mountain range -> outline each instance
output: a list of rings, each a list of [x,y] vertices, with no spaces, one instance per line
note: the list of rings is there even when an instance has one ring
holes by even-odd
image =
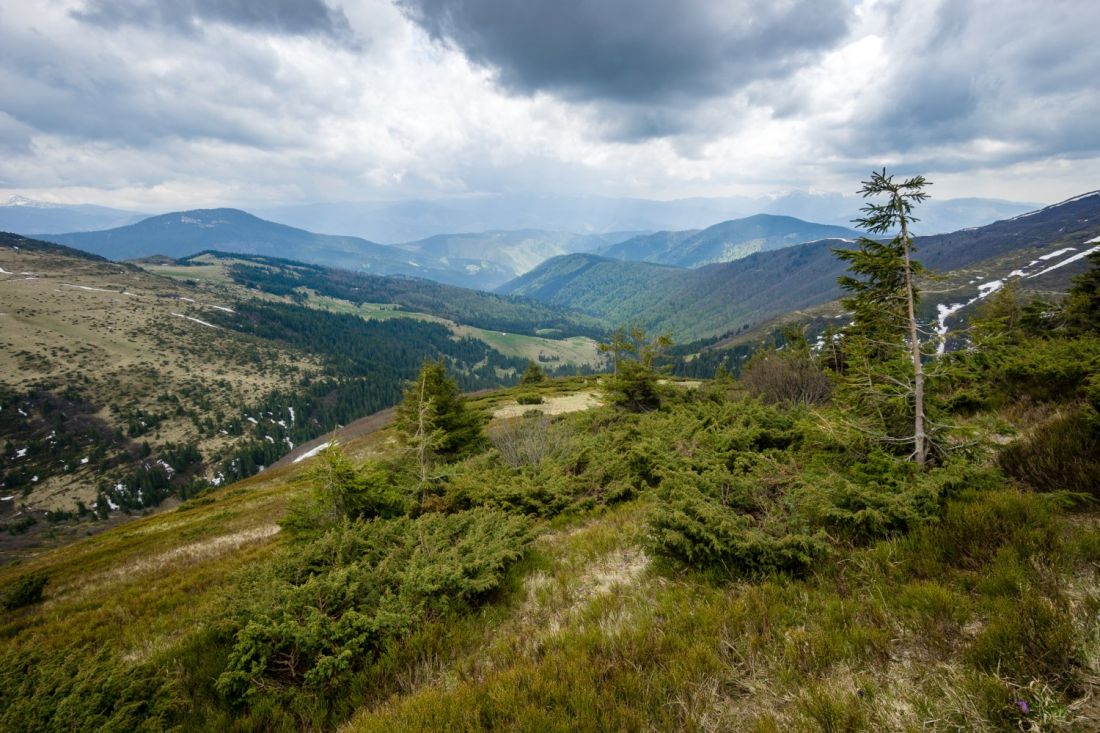
[[[131,224],[146,218],[147,214],[87,204],[77,205],[66,205],[37,201],[21,196],[11,196],[5,205],[0,205],[0,231],[18,232],[27,235],[64,231],[88,231],[115,228]]]
[[[848,229],[765,214],[723,222],[703,230],[673,231],[639,235],[635,232],[616,232],[605,234],[576,234],[544,230],[518,230],[440,235],[396,245],[379,244],[359,237],[321,234],[269,221],[237,209],[208,209],[167,213],[114,229],[39,235],[45,239],[121,261],[158,255],[179,259],[207,250],[292,258],[327,266],[376,274],[421,277],[448,284],[492,290],[554,256],[597,251],[622,259],[643,260],[692,267],[708,263],[729,261],[757,251],[773,249],[826,236],[856,236]]]
[[[844,227],[807,222],[792,217],[758,214],[746,218],[722,222],[702,230],[666,231],[636,237],[602,248],[598,253],[609,258],[640,261],[691,268],[709,264],[733,261],[757,252],[779,249],[801,243],[828,238],[854,238],[860,236],[859,232]]]
[[[528,229],[593,233],[699,229],[712,223],[764,213],[848,227],[864,203],[860,196],[796,191],[777,196],[699,197],[668,200],[598,196],[563,196],[491,195],[430,201],[366,202],[341,202],[252,208],[253,212],[265,218],[318,232],[356,235],[375,241],[390,243],[418,240],[442,232],[471,232]],[[921,232],[938,233],[982,225],[1037,208],[1041,204],[980,198],[932,199],[921,205]]]
[[[671,332],[680,340],[712,337],[749,329],[787,312],[823,304],[840,296],[837,278],[847,266],[833,255],[833,249],[852,247],[846,240],[826,239],[770,251],[760,251],[735,261],[688,269],[643,262],[623,262],[589,253],[559,256],[497,289],[499,293],[524,296],[561,307],[573,308],[613,323],[638,323],[654,331]],[[971,290],[974,297],[980,293],[980,278],[1003,278],[1032,264],[1025,284],[1034,289],[1047,283],[1063,286],[1071,275],[1087,266],[1080,254],[1091,248],[1100,232],[1100,190],[982,227],[915,239],[916,255],[927,268],[943,273],[969,267],[974,273],[950,297],[958,299]],[[1074,262],[1049,270],[1034,267],[1036,259],[1057,253]],[[947,297],[947,288],[930,285],[925,309],[935,309],[931,290],[938,289]],[[1049,264],[1056,265],[1062,260],[1052,259]]]

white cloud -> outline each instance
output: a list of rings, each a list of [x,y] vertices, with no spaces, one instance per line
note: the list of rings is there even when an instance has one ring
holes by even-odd
[[[533,192],[674,197],[751,194],[801,189],[851,192],[870,169],[885,164],[932,177],[936,196],[981,195],[1050,202],[1099,185],[1100,52],[1088,36],[1100,19],[1092,2],[990,4],[983,0],[914,4],[866,0],[852,6],[846,35],[826,39],[794,62],[774,65],[724,86],[714,76],[695,94],[676,95],[671,73],[652,100],[609,79],[610,93],[575,69],[545,71],[515,56],[478,52],[476,64],[456,45],[439,45],[388,0],[342,3],[300,34],[284,19],[194,15],[173,26],[148,0],[97,2],[97,6],[131,14],[119,22],[81,20],[82,0],[36,3],[0,0],[0,192],[148,210],[197,206],[464,195],[485,192]],[[522,84],[492,64],[516,63],[527,73]],[[686,23],[677,31],[706,41],[705,24]]]

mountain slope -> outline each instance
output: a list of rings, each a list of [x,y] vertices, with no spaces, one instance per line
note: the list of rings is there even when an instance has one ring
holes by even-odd
[[[18,232],[27,235],[64,231],[84,231],[108,229],[128,225],[146,218],[146,214],[92,205],[66,205],[41,202],[13,195],[6,205],[0,205],[0,231]]]
[[[44,239],[69,245],[116,260],[124,260],[160,254],[175,258],[184,257],[208,249],[219,248],[226,251],[279,256],[289,252],[351,264],[360,259],[363,267],[371,268],[391,266],[409,259],[406,253],[359,238],[322,235],[267,221],[236,209],[209,209],[169,213],[148,218],[135,224],[103,231],[44,235]]]
[[[529,271],[551,257],[578,252],[592,252],[630,238],[634,233],[581,234],[533,229],[524,229],[455,234],[442,234],[397,246],[440,261],[466,260],[464,270],[479,275],[478,286],[491,289]]]
[[[616,259],[642,261],[691,268],[713,263],[733,261],[760,251],[768,251],[806,242],[830,238],[841,239],[858,237],[859,233],[847,228],[803,221],[792,217],[759,214],[750,217],[722,222],[699,231],[660,232],[633,238],[600,250],[599,254]]]
[[[630,235],[583,235],[537,230],[503,231],[463,234],[447,234],[398,245],[383,245],[359,237],[322,234],[268,221],[234,208],[176,212],[148,218],[135,224],[103,231],[41,235],[48,240],[70,245],[120,261],[156,255],[180,258],[208,250],[276,257],[291,256],[297,260],[382,275],[406,275],[427,278],[447,284],[491,290],[552,256],[568,252],[587,251],[619,241]]]
[[[733,262],[706,266],[692,270],[670,270],[661,274],[639,269],[638,263],[604,261],[596,265],[558,258],[501,287],[498,292],[523,294],[562,307],[575,307],[595,316],[622,323],[638,322],[656,331],[671,331],[678,341],[738,332],[756,326],[786,312],[825,303],[841,295],[835,280],[846,268],[832,253],[832,249],[852,246],[846,241],[824,240],[751,255]],[[917,258],[930,270],[945,272],[1010,255],[1022,263],[1067,247],[1085,248],[1085,242],[1100,234],[1100,192],[1092,192],[1043,209],[979,228],[915,239]],[[1065,278],[1086,266],[1081,259],[1060,271]]]
[[[424,359],[445,359],[462,388],[473,390],[512,382],[531,360],[542,359],[546,367],[587,368],[598,360],[594,340],[577,335],[579,322],[546,305],[447,286],[425,280],[356,274],[255,256],[205,255],[186,265],[149,264],[143,269],[51,243],[0,233],[0,498],[0,514],[14,507],[16,524],[0,523],[0,561],[56,534],[53,521],[83,520],[61,534],[77,531],[94,517],[116,519],[121,511],[144,511],[220,483],[251,475],[298,445],[362,416],[394,404]]]

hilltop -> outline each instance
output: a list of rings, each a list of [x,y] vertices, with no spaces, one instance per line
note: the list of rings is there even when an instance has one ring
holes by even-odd
[[[759,214],[750,217],[722,222],[701,230],[669,231],[635,237],[599,250],[598,254],[615,259],[639,261],[693,268],[709,264],[733,261],[757,252],[774,250],[807,242],[826,239],[850,239],[859,236],[859,232],[844,227],[818,224],[790,217]]]

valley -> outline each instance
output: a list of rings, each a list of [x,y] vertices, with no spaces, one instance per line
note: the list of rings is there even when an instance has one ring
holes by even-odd
[[[70,540],[78,531],[99,529],[126,515],[168,508],[196,492],[261,471],[297,445],[360,416],[393,404],[399,397],[402,380],[411,377],[422,359],[448,357],[468,389],[513,381],[530,359],[550,370],[593,369],[600,361],[589,336],[550,338],[533,335],[542,325],[563,336],[571,323],[542,306],[525,307],[499,298],[424,283],[432,295],[418,300],[416,283],[403,283],[404,303],[450,304],[438,316],[396,303],[365,304],[308,291],[292,298],[243,287],[228,272],[253,260],[208,256],[182,264],[119,264],[56,245],[8,235],[0,244],[0,286],[3,290],[0,426],[4,448],[3,487],[8,503],[0,549],[8,562],[43,544]],[[241,318],[263,318],[294,318],[295,329],[343,330],[344,343],[302,340],[300,332],[280,338],[270,331],[276,325],[242,330]],[[449,320],[468,313],[475,323],[523,328],[531,334],[507,334]],[[350,362],[340,357],[359,339],[366,350]],[[535,312],[550,320],[524,321]]]

